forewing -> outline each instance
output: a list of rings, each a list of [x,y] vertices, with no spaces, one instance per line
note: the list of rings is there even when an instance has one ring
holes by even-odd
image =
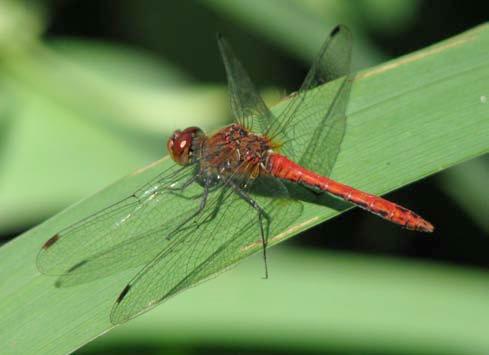
[[[253,131],[259,132],[263,132],[271,125],[275,118],[257,91],[248,74],[240,62],[237,58],[228,42],[218,33],[217,39],[219,48],[225,68],[226,73],[231,104],[231,108],[237,122],[246,128]]]
[[[100,211],[61,231],[47,241],[39,252],[37,259],[37,266],[42,273],[52,275],[78,275],[82,272],[87,280],[103,277],[124,269],[142,264],[148,261],[148,257],[155,249],[164,247],[165,239],[160,237],[168,234],[188,212],[195,209],[198,201],[182,198],[167,188],[179,186],[192,177],[193,172],[191,167],[184,169],[174,166],[139,189],[132,195],[111,206]]]
[[[285,130],[292,140],[284,144],[283,149],[284,153],[307,168],[325,175],[329,175],[337,157],[346,126],[346,111],[352,82],[351,65],[352,38],[351,33],[345,26],[339,25],[332,30],[319,52],[300,89],[293,97],[269,130],[269,134],[272,138]],[[318,86],[340,78],[336,83],[326,88],[316,89]]]
[[[260,228],[256,211],[229,188],[223,188],[210,199],[204,213],[196,217],[194,221],[190,222],[188,230],[183,230],[174,237],[172,244],[141,271],[135,277],[122,292],[114,306],[111,315],[111,321],[115,324],[122,323],[152,308],[167,298],[204,280],[228,268],[246,256],[261,250]],[[281,208],[278,214],[278,201],[265,204],[270,199],[262,199],[265,210],[271,212],[272,221],[270,226],[266,226],[269,233],[277,233],[295,220],[301,214],[302,204],[294,202],[280,201]],[[290,209],[291,213],[286,213]]]

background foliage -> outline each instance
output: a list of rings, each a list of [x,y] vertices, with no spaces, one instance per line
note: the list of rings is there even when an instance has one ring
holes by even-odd
[[[457,2],[379,1],[342,2],[338,1],[185,1],[169,3],[149,1],[87,1],[5,2],[0,3],[0,231],[4,241],[124,175],[166,154],[164,141],[174,128],[196,124],[210,130],[227,122],[229,116],[223,70],[214,41],[214,32],[221,31],[230,38],[242,60],[271,103],[276,102],[284,87],[290,92],[299,85],[311,58],[329,29],[336,23],[347,23],[354,31],[355,68],[366,67],[442,40],[482,22],[486,11]],[[195,353],[237,350],[244,352],[316,352],[347,353],[359,349],[364,353],[483,353],[488,346],[482,341],[485,315],[484,308],[489,220],[487,184],[489,173],[487,156],[468,162],[393,193],[388,197],[420,212],[437,225],[440,234],[432,238],[416,235],[356,210],[317,227],[273,251],[273,279],[266,285],[259,280],[261,263],[253,258],[235,271],[192,292],[192,296],[204,300],[198,311],[186,307],[190,302],[177,298],[148,316],[95,341],[82,350],[90,354],[112,350]],[[330,306],[325,312],[314,313],[315,298],[326,299]],[[455,337],[465,340],[463,350],[446,343]],[[362,301],[344,295],[362,293]],[[473,323],[470,331],[455,325]],[[233,292],[235,282],[245,294]],[[316,288],[327,280],[324,290]],[[211,304],[221,304],[220,312]],[[489,99],[489,91],[480,95]]]

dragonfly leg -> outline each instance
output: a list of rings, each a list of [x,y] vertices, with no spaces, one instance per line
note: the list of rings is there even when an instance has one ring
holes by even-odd
[[[197,180],[197,175],[195,176],[193,176],[182,184],[180,187],[172,187],[166,188],[166,190],[173,191],[182,191],[184,190],[193,183]]]
[[[164,191],[172,192],[175,191],[182,191],[184,190],[197,180],[197,176],[192,176],[192,177],[179,186],[177,187],[164,187],[160,185],[153,185],[147,184],[137,191],[130,196],[136,199],[140,202],[146,198],[156,195]]]
[[[265,219],[268,227],[270,222],[270,218],[263,208],[246,192],[235,184],[230,181],[229,183],[237,194],[253,208],[257,211],[258,218],[263,249],[262,247],[265,270],[265,279],[269,278],[268,277],[268,272],[267,253],[266,249],[268,244],[268,240],[267,236],[268,232],[268,228],[266,234],[263,224]]]
[[[180,193],[175,192],[173,192],[177,190],[170,190],[170,193],[175,196],[179,197],[186,200],[190,200],[201,199],[203,196],[204,192],[195,194],[194,195],[186,196]],[[221,186],[216,186],[208,188],[208,191],[209,193],[214,191]],[[193,182],[196,180],[194,179],[192,182]],[[179,189],[182,190],[184,189]]]
[[[204,192],[203,192],[201,201],[199,207],[196,212],[195,212],[187,218],[172,231],[165,239],[169,240],[173,237],[173,233],[180,229],[184,226],[201,213],[204,209],[206,205],[209,193],[209,186],[205,185],[204,186]]]
[[[158,175],[136,190],[131,196],[139,199],[140,197],[151,193],[155,191],[158,191],[158,187],[156,188],[153,186],[161,186],[158,183],[167,172],[166,170]],[[173,178],[183,171],[187,167],[181,167],[169,175],[166,176],[165,179],[169,179]]]

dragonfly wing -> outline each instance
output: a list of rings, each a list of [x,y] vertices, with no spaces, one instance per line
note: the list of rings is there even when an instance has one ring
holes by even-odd
[[[333,29],[321,48],[299,91],[293,95],[290,102],[281,113],[278,119],[270,129],[270,133],[272,137],[278,132],[287,130],[292,139],[290,144],[285,144],[283,148],[285,154],[307,168],[324,175],[329,175],[336,160],[346,127],[346,111],[352,82],[351,65],[352,39],[351,33],[347,27],[340,25]],[[344,78],[328,88],[314,89],[318,86],[339,78]],[[324,107],[329,103],[329,108]]]
[[[232,111],[238,123],[250,130],[264,133],[275,119],[275,118],[257,91],[248,74],[234,53],[229,43],[219,34],[217,38],[219,48],[225,68],[227,78]]]
[[[247,234],[248,227],[246,225],[222,244],[216,253],[190,275],[174,292],[178,292],[215,276],[221,272],[226,270],[234,265],[243,258],[257,252],[261,252],[263,245],[259,234],[251,235]],[[275,199],[264,206],[265,210],[271,219],[271,223],[267,227],[267,238],[269,246],[274,244],[280,241],[286,237],[285,231],[301,216],[303,210],[303,204],[298,201],[287,199]],[[255,213],[249,223],[251,225],[257,224],[257,217]]]
[[[57,287],[67,287],[84,283],[111,275],[120,271],[139,266],[144,265],[150,262],[161,252],[171,246],[171,240],[177,229],[195,213],[199,204],[199,200],[195,199],[189,206],[184,206],[181,201],[168,201],[168,197],[169,193],[162,193],[149,202],[152,205],[146,208],[144,219],[146,224],[152,225],[153,229],[140,232],[136,231],[134,236],[112,247],[97,253],[77,264],[66,273],[60,276],[56,283]],[[169,212],[166,203],[170,203],[177,213],[170,218],[164,218]],[[150,222],[154,219],[159,222],[157,224]]]
[[[47,241],[37,256],[37,267],[43,274],[56,275],[84,274],[87,279],[93,279],[106,276],[112,273],[135,266],[139,265],[147,261],[147,253],[151,253],[155,246],[160,247],[165,243],[165,238],[158,238],[162,234],[155,233],[163,227],[168,232],[195,207],[196,201],[181,198],[172,191],[167,189],[170,185],[175,186],[188,180],[192,175],[192,169],[183,169],[173,166],[151,182],[139,189],[132,195],[96,213],[61,231]],[[148,240],[153,242],[160,241],[157,245],[143,242]],[[98,260],[105,266],[98,268]]]
[[[234,264],[246,256],[261,249],[260,229],[256,212],[243,200],[229,188],[223,188],[210,198],[204,212],[199,215],[189,224],[189,228],[178,233],[167,248],[163,251],[149,264],[135,276],[122,292],[114,305],[111,315],[111,321],[115,324],[122,323],[152,308],[169,297],[185,289],[189,288]],[[275,231],[286,223],[293,223],[292,218],[284,218],[283,208],[276,221],[272,219],[271,230]],[[298,206],[302,208],[301,204],[283,202],[287,206]],[[300,211],[296,211],[296,217],[300,216]]]

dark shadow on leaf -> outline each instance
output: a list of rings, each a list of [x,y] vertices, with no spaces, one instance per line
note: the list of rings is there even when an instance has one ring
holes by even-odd
[[[280,198],[296,200],[309,203],[320,205],[339,211],[347,210],[352,205],[319,190],[315,190],[312,188],[282,180],[278,180],[271,177],[261,177],[256,180],[252,186],[251,191],[254,194],[271,198]]]

